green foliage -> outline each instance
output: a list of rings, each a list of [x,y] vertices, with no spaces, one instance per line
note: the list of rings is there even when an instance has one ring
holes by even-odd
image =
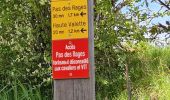
[[[0,58],[0,77],[1,79],[0,84],[0,88],[4,86],[13,82],[15,78],[20,79],[21,83],[25,83],[29,84],[34,87],[35,86],[41,86],[40,90],[43,91],[42,90],[46,89],[46,92],[41,92],[50,96],[52,95],[51,86],[52,85],[51,78],[51,45],[50,12],[50,1],[44,0],[37,1],[33,0],[1,0],[0,3]]]
[[[133,54],[129,55],[128,53],[128,58],[130,62],[128,65],[129,66],[131,83],[132,91],[132,98],[141,100],[142,99],[146,99],[146,100],[151,98],[154,99],[165,100],[169,100],[170,98],[169,99],[170,92],[169,94],[170,84],[169,86],[170,82],[169,64],[169,60],[168,56],[170,56],[170,53],[168,52],[170,49],[169,47],[165,48],[160,48],[151,46],[146,43],[142,42],[135,46],[133,46],[137,51]],[[118,97],[115,97],[116,100],[123,100],[127,98],[126,90],[123,90]]]
[[[149,30],[154,35],[161,31],[162,32],[169,32],[169,28],[160,29],[160,25],[155,25],[150,29],[146,26],[141,26],[140,23],[147,20],[150,16],[146,11],[142,11],[134,4],[141,2],[141,0],[123,0],[121,3],[120,0],[95,0],[94,16],[95,24],[95,51],[96,73],[96,96],[97,100],[110,100],[114,99],[121,100],[126,100],[127,95],[126,91],[125,66],[128,65],[132,87],[133,98],[150,98],[150,95],[156,95],[162,99],[166,99],[168,100],[170,89],[166,90],[169,86],[169,75],[168,68],[170,65],[169,55],[170,50],[169,48],[161,49],[152,47],[144,42],[139,42],[146,40],[144,36]],[[26,100],[31,100],[52,99],[51,61],[51,40],[50,17],[50,0],[0,0],[0,80],[0,99],[5,100]],[[154,17],[169,15],[169,12],[153,13]],[[149,6],[149,2],[145,1],[139,6]],[[126,7],[128,10],[127,14],[122,13],[121,10]]]
[[[33,87],[27,84],[23,84],[18,80],[14,80],[16,81],[12,81],[14,82],[8,85],[4,86],[4,88],[0,90],[0,100],[51,100],[52,98],[48,96],[42,95],[40,91],[40,88],[38,87]]]
[[[95,7],[95,61],[97,67],[96,68],[96,91],[97,99],[101,100],[105,98],[111,99],[112,98],[119,95],[121,91],[125,90],[126,88],[126,83],[124,75],[125,73],[125,68],[124,64],[128,58],[126,55],[127,52],[126,47],[123,47],[122,43],[133,41],[139,42],[140,41],[145,40],[143,35],[147,29],[143,29],[146,27],[140,27],[138,23],[134,21],[131,17],[126,16],[120,12],[120,8],[114,3],[109,0],[102,1],[100,0],[96,0]],[[132,1],[124,2],[126,6],[127,5],[131,5],[133,1],[133,0]],[[138,8],[134,10],[138,11]]]

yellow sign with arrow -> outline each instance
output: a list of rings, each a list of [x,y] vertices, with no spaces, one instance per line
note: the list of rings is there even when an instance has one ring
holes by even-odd
[[[74,39],[88,38],[88,4],[87,0],[53,0],[51,3],[51,17],[52,25],[51,23],[52,31],[52,40],[72,39]]]

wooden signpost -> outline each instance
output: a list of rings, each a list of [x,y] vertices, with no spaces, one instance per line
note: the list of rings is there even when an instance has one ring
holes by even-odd
[[[95,100],[95,81],[94,60],[94,43],[93,36],[94,38],[93,25],[93,1],[91,0],[52,0],[51,3],[51,16],[52,38],[52,71],[54,82],[54,100]]]

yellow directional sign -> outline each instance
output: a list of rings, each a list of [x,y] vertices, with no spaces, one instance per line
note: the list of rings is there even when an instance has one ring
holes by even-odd
[[[88,38],[88,8],[87,4],[88,4],[87,0],[52,0],[51,5],[51,16],[52,26],[51,24],[52,30],[52,40],[70,39]]]

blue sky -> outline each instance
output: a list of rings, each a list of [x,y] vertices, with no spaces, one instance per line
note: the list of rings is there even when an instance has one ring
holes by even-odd
[[[154,2],[151,2],[151,0],[147,0],[148,2],[148,7],[151,11],[147,12],[150,13],[148,12],[152,13],[150,14],[157,13],[160,9],[162,10],[159,12],[165,12],[163,11],[168,10],[164,7],[161,9],[161,5],[157,2],[158,3]],[[160,17],[154,18],[151,22],[149,26],[150,26],[160,23],[165,24],[166,21],[170,21],[170,16],[163,16],[165,17]],[[127,6],[126,8],[125,6],[122,10],[123,14],[124,13],[128,12]],[[140,10],[147,9],[146,5],[142,6],[139,7]],[[145,0],[141,0],[141,2],[134,5],[137,6],[138,6],[142,4]],[[122,0],[119,0],[120,3]]]
[[[163,16],[165,17],[160,17],[153,19],[151,23],[156,24],[160,23],[165,24],[165,21],[170,21],[170,16]],[[154,12],[158,12],[160,10],[161,6],[160,4],[156,3],[149,3],[149,8]],[[162,11],[163,12],[168,9],[164,8],[166,7],[162,8],[161,12]],[[149,1],[151,0],[147,0]]]
[[[168,9],[164,7],[163,6],[161,10],[161,5],[157,2],[150,2],[153,0],[147,0],[148,2],[148,9],[147,6],[145,5],[141,6],[139,5],[143,5],[141,4],[146,0],[141,0],[141,2],[136,4],[135,5],[135,6],[139,6],[139,11],[140,10],[144,10],[142,11],[145,12],[147,11],[143,9],[147,9],[148,10],[149,9],[151,11],[146,12],[152,15],[155,13],[159,12],[158,11],[162,12],[166,12],[164,11]],[[153,26],[154,25],[158,25],[160,23],[164,25],[167,25],[165,23],[167,22],[165,21],[170,21],[170,16],[165,16],[163,17],[159,16],[159,17],[152,19],[148,26],[149,27]],[[158,37],[160,38],[157,40],[163,41],[161,42],[165,43],[165,37],[166,33],[162,34],[161,33]],[[126,14],[127,12],[128,14],[128,9],[129,8],[125,7],[122,9],[122,13]],[[147,20],[143,22],[139,25],[146,25],[147,21],[150,21],[148,20]],[[149,37],[149,34],[146,34],[145,37]],[[119,0],[119,2],[122,2],[122,0]]]

